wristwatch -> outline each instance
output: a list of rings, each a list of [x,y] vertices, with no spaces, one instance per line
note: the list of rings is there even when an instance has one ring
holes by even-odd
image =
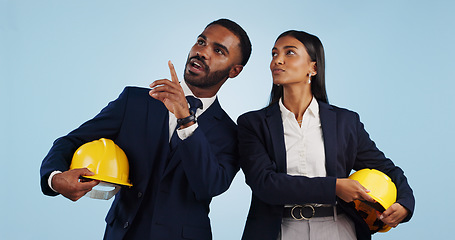
[[[178,127],[185,125],[191,122],[192,122],[196,123],[196,119],[195,114],[194,112],[190,110],[190,115],[187,117],[179,119],[177,119],[177,123]]]

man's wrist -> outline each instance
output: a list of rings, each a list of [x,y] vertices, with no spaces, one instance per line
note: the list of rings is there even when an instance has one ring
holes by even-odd
[[[185,128],[190,126],[196,123],[196,117],[194,112],[192,111],[190,111],[190,115],[184,118],[181,118],[177,119],[177,125],[181,130],[181,128]]]
[[[50,175],[48,179],[48,184],[51,189],[55,192],[58,193],[52,186],[52,181],[53,177],[57,174],[61,173],[63,172],[56,170],[58,171],[53,171]]]

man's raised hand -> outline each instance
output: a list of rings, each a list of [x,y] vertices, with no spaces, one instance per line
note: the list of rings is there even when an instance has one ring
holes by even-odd
[[[187,117],[190,115],[187,101],[184,94],[182,87],[181,87],[176,73],[173,65],[170,60],[168,63],[171,75],[171,81],[167,79],[162,79],[154,81],[150,86],[153,89],[149,91],[150,96],[164,103],[167,109],[177,117],[178,119]]]

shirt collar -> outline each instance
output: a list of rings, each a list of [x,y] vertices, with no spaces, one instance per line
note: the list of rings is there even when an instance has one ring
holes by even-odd
[[[293,113],[286,108],[282,102],[282,98],[281,97],[279,101],[279,105],[281,113],[281,114],[283,121],[288,118],[295,118]]]
[[[319,116],[319,105],[317,101],[313,95],[312,101],[311,101],[309,106],[307,110],[309,110],[309,112],[313,114],[314,118],[315,117]]]
[[[212,96],[214,97],[206,98],[197,98],[200,99],[202,102],[203,106],[202,111],[204,111],[211,106],[216,99],[216,95]],[[185,95],[186,96],[193,96],[195,97],[191,90],[190,90],[185,81],[181,81],[180,84],[182,88]]]
[[[313,96],[309,106],[308,107],[306,111],[307,111],[313,115],[314,117],[318,117],[319,115],[319,106],[317,101]],[[295,119],[295,117],[294,113],[293,113],[286,108],[282,102],[282,97],[279,101],[279,105],[282,117],[283,120],[287,118]]]

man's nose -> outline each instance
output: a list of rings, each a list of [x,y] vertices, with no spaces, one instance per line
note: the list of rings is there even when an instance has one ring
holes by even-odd
[[[198,56],[205,60],[208,59],[209,59],[209,55],[207,47],[202,47],[198,49],[197,48],[196,55]]]

